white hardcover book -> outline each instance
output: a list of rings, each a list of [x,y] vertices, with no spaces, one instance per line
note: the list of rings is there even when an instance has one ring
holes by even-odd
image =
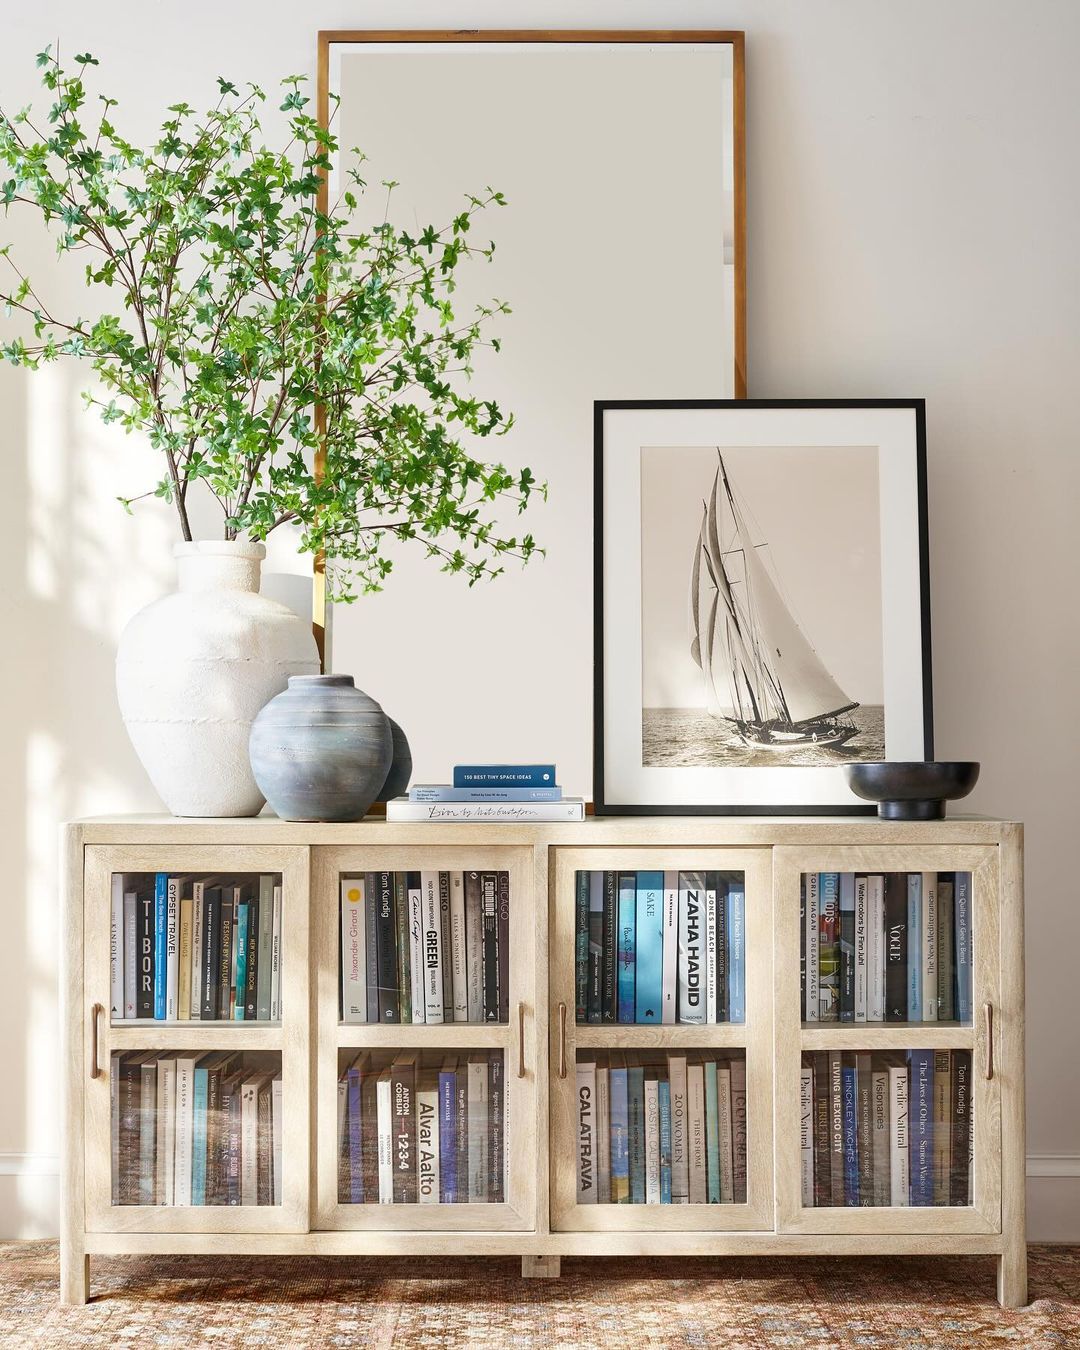
[[[813,1067],[803,1066],[800,1072],[800,1183],[801,1203],[804,1208],[811,1208],[814,1203],[814,1159],[813,1136],[814,1112]]]
[[[241,1087],[241,1154],[240,1177],[240,1204],[246,1206],[255,1206],[258,1202],[258,1094],[263,1081],[260,1075],[243,1083]]]
[[[424,998],[426,1024],[442,1024],[444,1020],[443,996],[442,947],[442,929],[439,880],[439,872],[427,870],[420,872],[423,922]]]
[[[679,884],[677,1003],[678,1022],[703,1025],[707,1022],[706,991],[704,875],[699,872],[683,872],[678,874]]]
[[[669,1056],[668,1066],[669,1074],[671,1115],[671,1203],[676,1204],[689,1203],[688,1123],[687,1116],[687,1060],[684,1056]]]
[[[177,1061],[170,1057],[157,1060],[159,1107],[159,1134],[156,1130],[156,1143],[160,1156],[156,1161],[156,1193],[159,1205],[172,1206],[175,1200],[175,1159],[177,1080]]]
[[[706,885],[705,896],[705,993],[706,1023],[713,1024],[717,1023],[718,1009],[718,968],[717,893],[716,888]],[[706,874],[706,884],[710,874]]]
[[[176,1061],[176,1089],[174,1163],[174,1192],[173,1203],[177,1206],[190,1206],[192,1189],[192,1153],[194,1074],[196,1058],[187,1056],[179,1056]]]
[[[717,1101],[720,1203],[733,1204],[734,1194],[732,1104],[730,1067],[717,1065]]]
[[[854,1019],[856,1023],[865,1023],[868,1019],[868,877],[859,874],[855,879],[854,986]]]
[[[547,822],[570,822],[583,821],[585,817],[584,798],[565,797],[558,801],[524,802],[412,802],[406,796],[389,800],[386,805],[386,817],[389,822],[475,821],[482,823],[516,822],[520,823]]]
[[[889,1078],[887,1070],[873,1070],[871,1078],[872,1144],[873,1172],[873,1203],[877,1206],[887,1206],[890,1202],[890,1141]]]
[[[468,1060],[468,1199],[473,1202],[486,1202],[488,1198],[488,1161],[489,1149],[488,1112],[488,1060],[484,1057]]]
[[[417,1168],[418,1202],[422,1204],[438,1204],[440,1200],[439,1133],[438,1120],[438,1090],[436,1078],[431,1086],[421,1087],[416,1093],[417,1113]]]
[[[471,872],[466,875],[465,885],[466,895],[466,957],[467,1009],[466,1020],[471,1023],[481,1023],[483,1019],[483,941],[482,908],[479,873]]]
[[[203,985],[203,941],[205,880],[200,879],[193,882],[192,891],[192,967],[189,1020],[201,1020]]]
[[[806,873],[806,896],[804,933],[805,955],[805,1004],[802,1018],[807,1022],[819,1021],[819,979],[820,975],[819,954],[819,873]]]
[[[938,921],[937,872],[923,872],[921,889],[922,973],[922,1020],[926,1022],[938,1020]]]
[[[110,1020],[123,1020],[125,1016],[124,991],[124,893],[125,876],[121,873],[113,873],[111,880],[110,955]]]
[[[166,998],[165,1021],[178,1021],[179,957],[179,908],[181,877],[169,876],[167,881],[166,896]]]
[[[660,1140],[658,1079],[654,1078],[646,1078],[644,1084],[645,1142],[645,1190],[646,1204],[660,1204]]]
[[[271,955],[271,1006],[270,1017],[272,1021],[281,1021],[281,972],[282,950],[281,944],[282,928],[282,902],[283,896],[281,884],[274,884],[273,896]],[[366,968],[365,970],[365,990],[366,988]]]
[[[678,948],[679,874],[674,871],[664,872],[664,896],[662,920],[662,1024],[675,1024],[677,1020]]]
[[[595,1129],[594,1133],[596,1202],[602,1204],[611,1203],[611,1170],[610,1072],[608,1067],[597,1065],[595,1079]]]
[[[136,922],[137,918],[137,893],[133,891],[125,891],[123,898],[123,971],[124,991],[123,1016],[127,1019],[135,1019],[137,1015],[138,961]]]
[[[393,1125],[390,1075],[388,1071],[380,1075],[376,1085],[376,1106],[377,1122],[379,1203],[384,1204],[393,1204]]]
[[[408,887],[407,898],[409,925],[412,1024],[425,1024],[424,937],[423,931],[424,927],[422,893],[420,884]]]
[[[272,1169],[272,1202],[276,1205],[282,1204],[283,1190],[282,1168],[283,1164],[283,1083],[281,1077],[275,1077],[271,1084]]]
[[[890,1202],[892,1206],[909,1206],[908,1087],[908,1070],[906,1064],[888,1068],[889,1090],[888,1095],[890,1119]]]
[[[365,903],[364,882],[362,877],[341,878],[340,886],[341,982],[341,1008],[342,1022],[348,1024],[365,1023],[367,1019],[367,969]]]
[[[885,988],[884,879],[883,875],[870,875],[868,879],[868,975],[867,1022],[884,1022]]]
[[[596,1095],[596,1066],[594,1062],[579,1060],[576,1065],[577,1157],[577,1187],[576,1196],[578,1204],[597,1204],[597,1155],[596,1140],[597,1128]]]
[[[464,879],[462,871],[450,872],[450,922],[453,1004],[453,1021],[458,1022],[468,1022],[468,984],[466,954],[467,950]]]
[[[704,1072],[703,1064],[689,1064],[687,1071],[687,1121],[689,1188],[689,1202],[693,1204],[707,1204],[707,1168]]]

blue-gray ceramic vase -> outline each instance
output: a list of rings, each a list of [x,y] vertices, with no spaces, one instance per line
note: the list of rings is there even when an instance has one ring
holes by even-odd
[[[355,821],[364,817],[385,782],[392,761],[393,747],[389,721],[377,702],[354,686],[353,676],[342,675],[290,677],[287,689],[265,705],[254,721],[248,746],[253,774],[260,789],[279,818],[297,821]]]

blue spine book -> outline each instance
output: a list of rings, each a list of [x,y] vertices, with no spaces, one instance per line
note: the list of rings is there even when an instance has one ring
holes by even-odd
[[[556,785],[556,770],[554,764],[536,764],[532,765],[456,765],[453,771],[453,788],[551,787]]]
[[[934,1200],[933,1147],[934,1108],[934,1050],[912,1050],[908,1052],[909,1072],[908,1142],[909,1148],[910,1206],[933,1206]]]
[[[579,869],[575,875],[575,971],[576,1019],[579,1024],[587,1022],[588,1010],[589,967],[589,922],[590,872]]]
[[[629,1172],[630,1180],[630,1203],[643,1205],[646,1201],[645,1186],[645,1119],[644,1068],[640,1065],[627,1069],[628,1123]]]
[[[453,787],[445,785],[417,785],[409,788],[408,799],[415,802],[507,802],[514,803],[548,801],[560,801],[563,795],[561,786],[556,785],[537,787]]]
[[[205,1066],[195,1065],[192,1103],[192,1184],[191,1205],[204,1205],[206,1201],[207,1123],[208,1085],[208,1070]]]
[[[236,994],[234,1014],[234,1020],[244,1020],[246,999],[249,910],[248,902],[240,901],[237,906],[236,976]]]
[[[907,994],[907,1018],[909,1022],[922,1022],[922,974],[923,970],[922,947],[923,937],[921,929],[922,905],[922,878],[920,873],[909,873],[907,878],[908,894]]]
[[[663,871],[644,871],[637,874],[636,935],[635,972],[636,978],[635,1001],[636,1023],[660,1023],[662,1014],[663,970],[663,940],[662,927]]]
[[[728,882],[727,891],[727,926],[728,956],[727,965],[729,1020],[733,1023],[745,1023],[745,934],[744,930],[745,914],[745,898],[744,885],[741,880]]]
[[[637,882],[636,872],[618,874],[618,902],[617,925],[618,947],[617,998],[617,1020],[621,1023],[633,1023],[635,1019],[635,949]]]
[[[353,1065],[347,1071],[347,1107],[348,1121],[350,1196],[350,1203],[364,1203],[363,1174],[361,1100],[361,1074],[359,1066]]]
[[[859,1206],[859,1157],[858,1152],[857,1081],[856,1065],[845,1058],[841,1068],[841,1096],[844,1206]]]
[[[671,1116],[670,1083],[668,1079],[659,1079],[658,1084],[659,1148],[660,1160],[660,1204],[672,1204],[671,1187],[672,1174],[671,1159]]]
[[[629,1140],[628,1136],[629,1120],[627,1068],[623,1067],[611,1067],[610,1074],[610,1188],[611,1203],[629,1203],[630,1197],[629,1156]]]
[[[971,905],[971,873],[957,872],[954,876],[954,899],[955,921],[954,955],[956,974],[956,997],[955,1004],[956,1020],[969,1023],[972,1019],[972,928]]]
[[[159,872],[155,877],[154,936],[153,1015],[156,1020],[165,1020],[166,1014],[167,979],[167,907],[168,875]]]
[[[457,1139],[456,1134],[455,1079],[457,1074],[452,1070],[442,1070],[439,1074],[439,1142],[440,1164],[440,1203],[456,1203],[456,1188]]]
[[[718,1086],[717,1067],[716,1061],[709,1061],[704,1064],[704,1074],[706,1117],[706,1161],[707,1203],[720,1203],[719,1146]]]

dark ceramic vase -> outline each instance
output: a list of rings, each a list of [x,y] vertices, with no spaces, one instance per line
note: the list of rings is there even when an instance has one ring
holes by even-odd
[[[278,816],[287,820],[340,822],[362,819],[378,795],[392,763],[393,745],[390,724],[377,701],[354,687],[353,677],[345,675],[290,677],[287,689],[269,702],[256,716],[248,746],[255,781]]]
[[[392,718],[388,718],[392,736],[393,750],[392,762],[386,780],[375,800],[384,802],[403,795],[407,792],[412,773],[412,758],[409,743],[401,727]]]
[[[844,773],[849,786],[857,796],[877,803],[879,817],[892,820],[933,820],[945,818],[945,801],[963,798],[974,788],[979,776],[979,762],[915,762],[883,761],[855,763],[844,766]]]

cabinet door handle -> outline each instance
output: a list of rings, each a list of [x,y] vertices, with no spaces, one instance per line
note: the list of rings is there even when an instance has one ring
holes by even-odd
[[[526,1076],[525,1064],[525,1006],[523,1002],[518,1002],[518,1065],[517,1076],[520,1080]]]
[[[566,1029],[567,1007],[566,1002],[560,1002],[558,1006],[559,1012],[559,1046],[558,1075],[560,1079],[565,1079],[567,1075],[566,1052]]]
[[[993,1005],[988,1000],[984,1005],[986,1040],[985,1077],[988,1081],[993,1079],[995,1070],[994,1061],[994,1036]]]
[[[91,1010],[91,1024],[92,1036],[91,1057],[90,1078],[96,1079],[102,1076],[102,1070],[99,1064],[99,1020],[105,1009],[101,1003],[93,1003]]]

